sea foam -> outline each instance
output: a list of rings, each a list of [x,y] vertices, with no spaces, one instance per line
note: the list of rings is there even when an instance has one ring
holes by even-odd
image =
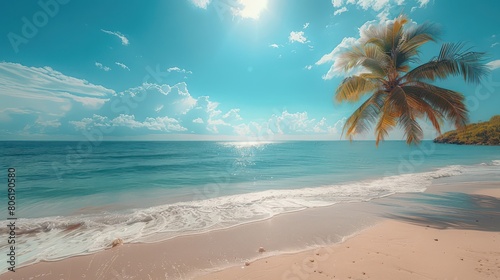
[[[18,253],[27,264],[43,260],[56,260],[72,256],[86,254],[102,250],[109,247],[116,238],[122,239],[125,243],[146,242],[154,242],[182,235],[191,234],[226,228],[250,222],[267,219],[280,214],[309,208],[327,206],[339,203],[367,201],[397,193],[422,192],[431,185],[433,179],[458,175],[465,171],[463,166],[449,166],[429,172],[406,174],[384,177],[380,179],[289,190],[268,190],[259,192],[219,197],[209,199],[169,204],[142,209],[134,209],[126,211],[26,219],[18,219]],[[6,228],[2,223],[1,229]]]

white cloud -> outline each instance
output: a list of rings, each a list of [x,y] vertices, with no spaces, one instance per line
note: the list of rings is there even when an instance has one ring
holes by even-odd
[[[302,43],[303,44],[307,42],[308,42],[306,37],[304,36],[304,32],[302,31],[297,31],[299,32],[292,31],[289,36],[289,40],[291,43],[296,42]]]
[[[282,111],[283,112],[273,114],[265,121],[260,122],[252,121],[235,125],[232,128],[235,134],[248,137],[246,139],[255,139],[268,141],[279,140],[302,139],[330,139],[332,140],[340,137],[339,131],[341,131],[345,118],[336,122],[332,125],[328,124],[330,123],[325,117],[318,121],[314,118],[310,118],[307,112],[299,112],[291,113],[286,110]]]
[[[390,15],[390,11],[389,7],[385,7],[387,8],[384,8],[381,12],[377,14],[377,18],[381,21],[386,21],[388,20]]]
[[[199,118],[197,118],[192,121],[194,123],[203,124],[204,123],[203,119]]]
[[[129,45],[129,41],[128,38],[124,37],[126,36],[124,35],[119,32],[114,32],[102,29],[101,30],[101,31],[108,34],[113,35],[117,37],[121,40],[123,46],[124,45]]]
[[[347,37],[343,38],[342,42],[335,47],[331,52],[322,56],[315,64],[320,65],[328,63],[333,63],[328,71],[322,78],[326,80],[331,79],[336,76],[343,76],[344,74],[342,67],[343,61],[338,59],[340,53],[356,45],[363,44],[370,38],[366,34],[367,31],[377,26],[391,24],[394,20],[377,21],[373,20],[374,21],[369,21],[364,24],[358,29],[359,33],[359,38]],[[406,24],[408,27],[417,24],[413,21]],[[351,70],[358,72],[364,70],[361,68]],[[348,74],[353,72],[349,72]]]
[[[332,0],[332,4],[335,9],[334,15],[342,14],[340,13],[347,11],[347,5],[353,5],[364,10],[372,10],[378,13],[377,17],[382,20],[390,16],[390,12],[395,8],[397,9],[397,13],[400,13],[400,8],[396,7],[397,6],[404,5],[406,0],[346,0],[348,1],[340,0]],[[414,5],[418,5],[418,7],[412,7],[411,12],[418,8],[422,8],[426,7],[430,0],[412,0]]]
[[[119,62],[115,62],[116,65],[120,66],[120,67],[129,71],[130,71],[129,67],[128,66],[124,64]]]
[[[496,42],[491,45],[492,48],[500,44],[500,43]]]
[[[228,123],[221,119],[209,119],[207,120],[207,124],[208,124],[206,128],[211,132],[217,134],[222,133],[220,134],[225,134],[232,133],[233,130],[231,124]]]
[[[166,70],[169,72],[175,72],[188,74],[192,74],[192,71],[191,71],[177,67],[175,66],[176,67],[171,67]]]
[[[28,137],[34,133],[46,135],[72,135],[79,134],[84,130],[101,128],[106,137],[131,137],[149,135],[186,134],[193,135],[240,135],[240,137],[256,137],[260,139],[265,134],[270,139],[289,136],[312,137],[319,134],[330,137],[335,131],[326,118],[315,119],[310,117],[307,112],[290,112],[286,110],[259,121],[244,121],[239,108],[222,110],[219,103],[211,100],[209,96],[194,97],[189,93],[186,82],[173,85],[145,83],[139,86],[117,93],[104,87],[91,84],[86,81],[66,76],[48,67],[42,68],[28,67],[11,63],[0,63],[0,131],[6,135],[24,135]]]
[[[307,22],[303,25],[303,29],[307,29],[309,27],[310,23],[308,22]]]
[[[259,18],[262,11],[267,9],[268,0],[236,0],[238,1],[236,5],[233,5],[232,10],[234,16],[238,16],[244,18],[257,19]]]
[[[332,5],[337,8],[343,5],[343,0],[332,0]]]
[[[270,45],[269,46],[269,47],[274,48],[279,48],[280,46],[274,43]]]
[[[233,121],[237,121],[242,120],[242,119],[239,113],[240,113],[240,109],[232,109],[227,112],[227,113],[222,116],[223,119]]]
[[[102,70],[106,71],[106,72],[111,70],[112,69],[108,67],[103,65],[102,63],[96,62],[95,61],[95,66]]]
[[[204,9],[207,9],[208,5],[210,4],[211,0],[191,0],[191,1],[196,7]]]
[[[426,6],[430,1],[431,0],[418,0],[419,3],[421,8]]]
[[[345,117],[337,121],[332,125],[328,125],[328,123],[325,117],[323,117],[320,121],[315,124],[313,128],[313,131],[317,133],[326,133],[340,136],[342,130],[347,118]]]
[[[174,86],[153,84],[146,84],[123,91],[112,98],[100,111],[96,112],[96,115],[106,117],[107,119],[93,119],[86,118],[71,121],[71,125],[78,130],[101,126],[116,127],[122,135],[143,135],[145,129],[152,132],[188,132],[198,134],[213,134],[230,135],[234,134],[233,126],[241,123],[240,109],[234,108],[224,112],[219,109],[219,103],[210,100],[208,96],[193,97],[188,91],[186,83],[179,83]]]
[[[304,69],[311,70],[313,66],[312,65],[308,65],[304,67],[306,68]]]
[[[333,125],[329,125],[327,119],[323,117],[318,122],[315,118],[310,118],[307,112],[301,112],[291,113],[285,110],[279,114],[275,114],[271,116],[267,123],[260,125],[260,134],[277,135],[296,135],[319,134],[335,135],[340,136],[339,132],[345,122],[345,118],[338,121]]]
[[[347,7],[343,7],[334,11],[334,16],[339,15],[343,13],[348,11]]]
[[[221,17],[228,14],[234,17],[252,19],[257,20],[260,16],[263,11],[267,9],[267,5],[269,0],[213,0],[215,1],[207,0],[190,0],[196,7],[201,8],[206,10],[210,4],[214,5],[217,12]]]
[[[94,114],[92,118],[85,118],[80,121],[70,121],[69,123],[73,125],[76,129],[84,130],[90,127],[115,127],[128,128],[133,130],[138,129],[144,129],[153,131],[172,132],[180,132],[188,130],[179,124],[178,120],[166,116],[162,117],[154,117],[156,118],[148,117],[143,120],[145,121],[137,121],[134,115],[121,114],[113,119],[109,119],[108,117]]]
[[[113,90],[97,85],[92,84],[85,80],[67,76],[49,67],[37,68],[39,67],[28,67],[16,63],[0,62],[0,96],[7,96],[13,99],[24,99],[26,102],[30,100],[43,102],[44,101],[52,102],[56,105],[68,101],[77,102],[90,107],[95,107],[100,105],[111,96],[116,94]],[[24,101],[18,104],[26,104]]]
[[[290,113],[285,109],[280,115],[271,117],[271,120],[275,121],[279,134],[298,133],[303,133],[311,131],[313,123],[315,122],[315,119],[310,119],[307,112]]]
[[[334,48],[331,52],[322,56],[320,60],[315,63],[317,65],[321,65],[327,63],[333,63],[331,67],[327,73],[323,77],[323,79],[327,80],[331,79],[335,76],[342,76],[342,70],[339,66],[340,62],[337,58],[340,53],[345,50],[350,48],[356,43],[356,39],[351,37],[343,39],[341,43]]]
[[[500,68],[500,60],[495,60],[493,61],[492,61],[486,64],[491,70],[494,70]]]
[[[0,130],[7,127],[10,132],[24,129],[41,132],[48,128],[55,128],[61,125],[60,119],[68,114],[77,115],[88,110],[97,110],[116,93],[112,90],[98,85],[92,84],[85,80],[67,76],[49,67],[29,67],[14,63],[0,62]]]

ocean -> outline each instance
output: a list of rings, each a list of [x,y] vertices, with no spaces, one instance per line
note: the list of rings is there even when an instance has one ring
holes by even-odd
[[[125,243],[154,242],[182,235],[204,232],[270,218],[278,214],[340,203],[367,201],[398,193],[423,192],[437,179],[447,177],[472,176],[479,171],[497,178],[500,173],[500,146],[461,146],[440,144],[424,141],[418,146],[407,146],[403,141],[386,141],[377,148],[373,141],[347,141],[233,142],[102,142],[96,143],[68,142],[0,141],[0,166],[3,176],[7,179],[8,168],[14,168],[16,176],[16,253],[19,264],[28,264],[43,260],[55,260],[99,251],[109,247],[115,238],[121,238]],[[0,197],[1,208],[7,209],[7,180],[4,179],[3,193]],[[0,224],[2,237],[8,235],[7,211]],[[6,253],[8,244],[1,242],[0,250]],[[8,265],[2,261],[0,267],[4,272]]]

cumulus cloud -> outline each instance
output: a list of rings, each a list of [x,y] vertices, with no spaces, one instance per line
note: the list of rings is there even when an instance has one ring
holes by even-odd
[[[107,66],[105,66],[101,63],[97,62],[95,62],[95,66],[102,70],[106,71],[107,72],[111,70],[112,69]]]
[[[281,47],[277,44],[273,43],[274,44],[269,45],[269,47],[273,48],[277,48]]]
[[[199,118],[197,118],[192,121],[194,123],[203,124],[204,123],[203,119]]]
[[[312,65],[308,65],[304,67],[306,68],[304,69],[311,70],[313,66]]]
[[[79,121],[70,121],[70,124],[74,125],[78,129],[83,130],[87,129],[91,126],[94,127],[106,127],[108,132],[112,128],[127,128],[133,130],[155,131],[164,132],[180,132],[188,130],[181,126],[178,120],[167,116],[154,118],[150,117],[144,119],[144,121],[137,121],[134,115],[121,114],[113,119],[110,119],[106,116],[94,114],[92,118],[85,118]]]
[[[329,135],[330,140],[341,135],[338,133],[345,122],[345,118],[336,122],[331,125],[327,119],[323,117],[319,121],[314,118],[309,117],[308,112],[299,112],[291,113],[285,110],[278,114],[273,114],[266,123],[253,125],[254,130],[260,127],[260,133],[264,135],[306,135],[317,134]]]
[[[250,139],[269,140],[267,141],[294,139],[311,139],[315,137],[323,139],[339,139],[341,130],[346,118],[336,121],[329,121],[323,117],[319,121],[314,118],[310,118],[307,112],[296,112],[292,113],[285,110],[281,112],[276,112],[270,116],[267,120],[258,122],[254,121],[233,125],[234,133],[241,136],[245,136]]]
[[[319,133],[337,134],[337,135],[341,134],[342,130],[347,118],[345,117],[337,121],[332,125],[328,125],[328,123],[325,117],[324,116],[321,120],[314,125],[313,130],[314,132]]]
[[[310,23],[308,22],[307,22],[303,25],[303,29],[307,29],[309,27]]]
[[[172,86],[165,84],[161,85],[146,83],[140,86],[128,89],[113,96],[92,118],[87,117],[69,122],[76,130],[86,130],[98,127],[111,127],[123,134],[141,135],[148,131],[152,133],[167,133],[178,132],[204,134],[234,134],[232,126],[240,123],[242,119],[239,114],[240,110],[235,108],[225,112],[219,109],[219,103],[210,100],[208,96],[193,97],[189,92],[186,83],[179,83]]]
[[[104,87],[91,84],[86,81],[67,76],[48,67],[42,68],[28,67],[11,63],[0,63],[0,132],[4,135],[24,135],[28,137],[34,133],[50,135],[78,135],[99,128],[104,136],[132,136],[182,134],[239,136],[245,138],[260,138],[265,136],[268,140],[287,136],[315,137],[311,135],[324,135],[328,137],[335,133],[335,123],[323,118],[311,118],[307,112],[290,112],[286,110],[265,116],[257,121],[244,119],[240,108],[222,109],[219,102],[214,101],[208,96],[192,96],[185,82],[172,85],[146,83],[117,93]]]
[[[289,36],[289,40],[291,43],[298,42],[303,44],[307,42],[308,42],[306,37],[305,36],[303,31],[296,31],[298,32],[292,31]]]
[[[223,120],[224,119],[232,121],[237,121],[242,120],[242,117],[240,115],[240,109],[232,109],[222,116]]]
[[[339,15],[343,13],[348,11],[347,7],[343,7],[334,11],[334,16]]]
[[[127,37],[119,32],[114,32],[102,29],[101,30],[101,31],[107,34],[113,35],[117,37],[121,40],[122,44],[126,46],[129,45],[129,41]]]
[[[366,34],[368,30],[376,27],[377,26],[391,24],[394,20],[377,21],[369,21],[362,25],[358,30],[358,38],[350,37],[346,37],[329,53],[322,56],[315,64],[317,65],[328,64],[332,64],[330,68],[327,73],[323,75],[323,79],[327,80],[331,79],[336,76],[343,76],[344,74],[342,67],[341,68],[342,62],[339,58],[339,55],[346,50],[350,49],[354,46],[364,44],[369,38]],[[408,26],[416,25],[416,22],[409,22]],[[355,71],[363,71],[362,67],[352,70]]]
[[[116,110],[110,111],[111,106],[105,106],[93,116],[71,121],[71,125],[78,130],[87,130],[98,127],[114,128],[125,134],[142,134],[146,132],[155,133],[192,133],[204,135],[238,135],[242,137],[267,137],[300,135],[305,136],[314,134],[333,135],[337,132],[334,122],[330,123],[324,118],[317,120],[309,116],[307,112],[290,112],[286,110],[273,114],[267,119],[260,121],[246,121],[241,117],[239,108],[234,108],[227,111],[220,110],[220,103],[211,100],[209,96],[192,97],[185,83],[180,83],[172,86],[151,84],[143,85],[116,95],[113,99],[107,102],[112,104],[118,101],[121,106],[131,102],[136,97],[141,101],[135,106],[128,106],[126,110],[119,105],[114,106]]]
[[[343,0],[332,0],[332,5],[335,7],[341,7],[343,4]]]
[[[334,15],[337,15],[347,11],[347,6],[352,5],[363,10],[371,10],[378,13],[376,17],[380,20],[384,20],[390,16],[390,12],[396,8],[397,12],[400,13],[400,8],[396,7],[406,4],[404,0],[332,0],[332,4],[335,9]],[[418,8],[422,8],[426,7],[430,0],[410,0],[416,6],[411,9],[411,12]]]
[[[167,69],[167,72],[174,72],[188,74],[192,74],[192,71],[191,71],[177,67],[171,67]]]
[[[351,48],[355,44],[357,40],[352,37],[347,37],[343,38],[342,42],[335,47],[331,52],[322,56],[315,64],[320,65],[328,63],[332,63],[332,65],[328,71],[323,77],[323,79],[327,80],[331,79],[336,76],[342,76],[342,69],[339,65],[338,57],[341,52]]]
[[[124,64],[119,62],[115,62],[115,64],[126,70],[130,71],[129,67],[128,66]]]

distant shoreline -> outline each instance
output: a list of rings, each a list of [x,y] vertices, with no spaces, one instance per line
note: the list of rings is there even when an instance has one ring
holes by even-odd
[[[489,121],[470,124],[467,125],[463,128],[447,132],[441,135],[433,140],[434,143],[465,145],[495,146],[500,146],[500,114],[492,117]]]

